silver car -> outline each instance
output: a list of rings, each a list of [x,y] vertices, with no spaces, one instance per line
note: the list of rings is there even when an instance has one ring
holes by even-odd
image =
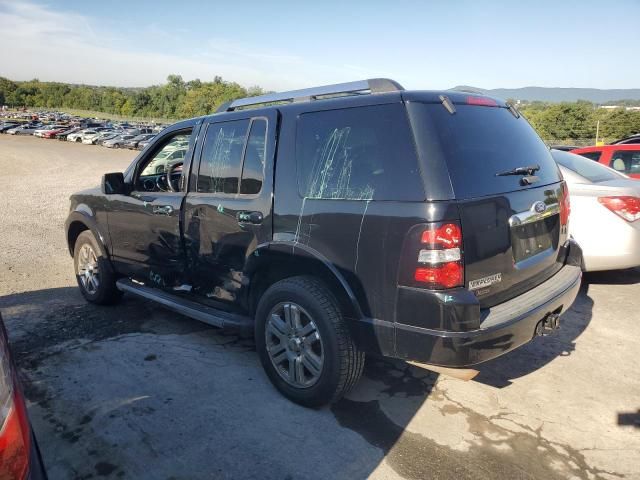
[[[571,207],[569,231],[583,249],[585,271],[591,271],[621,269],[640,266],[640,182],[585,157],[558,150],[552,150],[552,154],[559,166],[568,185]]]

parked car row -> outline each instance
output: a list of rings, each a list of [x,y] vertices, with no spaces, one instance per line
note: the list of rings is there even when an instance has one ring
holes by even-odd
[[[161,125],[134,125],[127,123],[116,124],[109,122],[65,116],[56,112],[47,116],[47,120],[42,121],[40,116],[35,114],[18,114],[0,121],[0,133],[5,133],[11,135],[30,135],[47,139],[55,139],[91,145],[100,145],[110,148],[125,148],[142,150],[155,135],[165,127]]]

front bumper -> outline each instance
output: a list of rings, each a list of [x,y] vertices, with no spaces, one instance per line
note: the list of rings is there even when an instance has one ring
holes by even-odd
[[[395,324],[395,357],[442,366],[464,368],[492,359],[510,351],[530,341],[535,335],[537,325],[552,313],[560,314],[568,310],[579,292],[582,272],[580,266],[566,264],[559,272],[542,284],[511,300],[481,312],[481,323],[479,329],[468,331],[452,331],[431,329],[398,323]]]

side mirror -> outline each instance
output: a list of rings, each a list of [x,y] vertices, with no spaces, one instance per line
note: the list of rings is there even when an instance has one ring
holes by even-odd
[[[107,195],[118,194],[126,194],[126,186],[123,173],[118,172],[116,173],[108,173],[103,175],[102,180],[101,187],[102,193]]]

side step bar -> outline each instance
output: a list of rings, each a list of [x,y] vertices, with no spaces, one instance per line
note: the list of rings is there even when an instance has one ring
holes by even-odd
[[[119,279],[116,283],[119,290],[154,301],[175,312],[213,326],[239,332],[242,336],[251,336],[253,333],[253,321],[250,317],[223,311],[195,302],[189,300],[177,295],[140,284],[134,282],[129,279]]]

